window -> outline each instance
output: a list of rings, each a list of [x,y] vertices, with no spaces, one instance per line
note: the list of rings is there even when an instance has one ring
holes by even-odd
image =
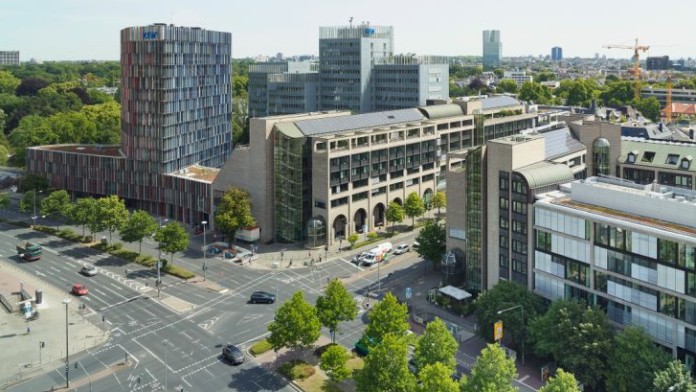
[[[628,154],[627,158],[627,162],[630,163],[635,163],[636,159],[636,154],[632,152]]]
[[[499,257],[499,265],[506,268],[509,267],[509,259],[507,255],[505,254],[500,254]]]
[[[527,211],[527,204],[523,202],[513,200],[513,212],[520,214],[526,215]]]
[[[519,253],[525,255],[527,254],[527,246],[526,242],[518,240],[513,239],[512,244],[512,248],[513,252]]]
[[[510,173],[501,171],[500,173],[499,171],[499,189],[502,190],[508,190],[509,188],[509,174]]]
[[[500,228],[503,229],[509,229],[509,221],[507,217],[500,217]]]
[[[500,204],[500,209],[507,210],[508,210],[509,206],[509,200],[506,198],[502,197],[501,196],[499,200]]]
[[[551,233],[549,233],[541,231],[537,231],[536,240],[536,249],[549,252],[550,250],[551,252],[552,242],[552,237]]]
[[[643,162],[651,163],[653,160],[655,156],[655,152],[645,151],[641,160]]]
[[[677,164],[679,159],[679,155],[677,154],[668,154],[668,156],[664,164],[675,165]]]
[[[527,226],[525,222],[516,220],[512,220],[512,230],[517,233],[526,234],[527,234]]]
[[[692,159],[687,158],[683,158],[681,161],[680,168],[686,170],[688,170],[690,166],[691,160]]]
[[[512,182],[513,188],[513,192],[520,194],[526,194],[527,192],[527,188],[525,184],[521,181],[514,181]]]
[[[509,239],[507,235],[500,235],[499,240],[499,244],[500,248],[507,249],[508,249],[508,241]]]

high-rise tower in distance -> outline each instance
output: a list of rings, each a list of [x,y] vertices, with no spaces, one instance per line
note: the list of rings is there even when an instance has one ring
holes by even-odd
[[[500,65],[502,57],[502,43],[500,40],[500,30],[483,30],[483,63],[484,69],[488,69],[496,67]]]
[[[553,61],[559,61],[563,59],[563,51],[561,47],[553,47],[551,53],[551,57]]]

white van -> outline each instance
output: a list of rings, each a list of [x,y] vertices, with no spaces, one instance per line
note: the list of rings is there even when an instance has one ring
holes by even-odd
[[[361,260],[363,265],[372,265],[378,262],[381,262],[383,257],[386,252],[384,248],[379,246],[372,249],[367,252],[363,255]]]

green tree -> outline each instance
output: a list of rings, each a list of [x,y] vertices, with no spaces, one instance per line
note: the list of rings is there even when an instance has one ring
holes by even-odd
[[[0,209],[6,209],[9,205],[11,200],[8,192],[3,192],[1,193],[0,194]]]
[[[497,344],[489,344],[483,349],[471,371],[470,377],[462,384],[462,392],[512,392],[517,391],[517,388],[512,386],[512,381],[516,378],[517,373],[514,361],[506,356],[502,348]]]
[[[326,372],[330,379],[336,382],[340,382],[350,376],[351,370],[346,365],[350,355],[344,347],[339,345],[330,345],[321,356],[320,368]]]
[[[304,349],[312,346],[320,336],[321,323],[317,315],[317,309],[305,300],[301,291],[298,291],[278,309],[272,322],[268,325],[268,329],[271,333],[267,340],[275,351],[285,347],[295,349]]]
[[[183,226],[182,226],[177,222],[170,222],[164,226],[157,229],[155,233],[154,240],[158,243],[158,247],[161,251],[170,253],[170,264],[173,264],[173,258],[175,253],[182,252],[188,248],[189,239],[188,234]]]
[[[408,317],[408,310],[406,304],[399,303],[394,295],[388,292],[385,296],[369,313],[369,322],[364,332],[364,336],[368,337],[375,342],[379,342],[388,334],[393,334],[397,336],[405,336],[409,328]]]
[[[561,367],[573,373],[578,380],[592,388],[600,387],[606,371],[607,357],[612,345],[612,330],[608,323],[604,310],[588,307],[583,303],[564,300],[559,300],[553,302],[545,314],[533,320],[529,329],[533,338],[535,351],[541,355],[551,355]]]
[[[526,82],[520,87],[518,98],[523,101],[532,101],[539,104],[547,104],[552,102],[552,95],[550,89],[547,87],[535,82]]]
[[[98,213],[103,221],[104,227],[109,233],[109,241],[112,242],[112,233],[121,229],[128,219],[129,213],[125,206],[124,201],[115,195],[110,195],[112,196],[103,197],[97,200],[98,209]]]
[[[33,213],[35,206],[39,206],[40,208],[41,198],[39,195],[43,192],[41,191],[37,192],[33,190],[30,190],[25,192],[23,197],[20,201],[19,206],[19,210],[24,213],[31,212]],[[37,213],[40,211],[36,211]]]
[[[85,226],[89,226],[92,236],[94,236],[95,231],[91,229],[99,229],[98,224],[90,224],[93,222],[98,220],[97,212],[98,208],[97,200],[92,197],[88,197],[86,198],[79,198],[71,210],[70,219],[72,223],[82,226],[82,235],[85,236]]]
[[[495,322],[502,320],[505,330],[505,335],[512,338],[513,346],[520,352],[524,342],[530,341],[530,336],[526,332],[528,322],[539,314],[543,308],[539,297],[530,292],[526,287],[509,281],[501,281],[491,289],[481,294],[476,301],[476,311],[479,334],[488,341],[493,341],[493,330]],[[515,309],[499,314],[497,312],[517,305],[522,305],[524,312],[524,320],[520,309]]]
[[[493,72],[496,76],[497,78],[502,79],[504,76],[504,70],[501,68],[495,68]]]
[[[42,215],[49,216],[56,216],[59,218],[66,218],[70,216],[70,211],[72,206],[69,194],[64,190],[59,190],[51,193],[48,196],[41,200],[41,206],[40,210]]]
[[[672,392],[696,392],[696,385],[694,383],[689,370],[678,360],[673,360],[668,364],[667,368],[654,373],[654,378],[652,383],[653,387],[652,392],[663,392],[667,391]]]
[[[237,229],[255,225],[256,222],[251,212],[251,204],[249,192],[238,188],[233,187],[226,191],[216,209],[214,217],[215,221],[215,227],[228,234],[230,244],[234,241]]]
[[[643,98],[633,102],[633,106],[645,117],[655,122],[659,120],[661,109],[659,101],[654,97],[650,97],[646,98]]]
[[[671,360],[671,356],[655,346],[650,337],[637,327],[627,327],[615,336],[607,363],[606,384],[607,391],[626,392],[642,390],[644,386],[652,383],[654,373],[661,370],[665,369]]]
[[[587,80],[580,79],[573,81],[567,93],[566,104],[572,106],[580,106],[589,107],[595,91],[592,84]]]
[[[9,157],[9,153],[8,149],[4,145],[0,145],[0,166],[4,166],[7,164]],[[2,132],[2,130],[0,127],[0,132]]]
[[[405,215],[404,208],[398,203],[392,200],[389,204],[385,214],[387,221],[391,222],[393,231],[394,223],[398,222],[402,222]]]
[[[422,368],[418,374],[419,383],[417,389],[418,392],[459,392],[459,384],[451,378],[451,369],[443,364],[438,362],[435,363],[427,365],[423,368]]]
[[[148,213],[141,210],[137,210],[132,213],[120,231],[121,239],[126,242],[130,243],[138,241],[139,245],[139,253],[142,253],[142,242],[143,238],[152,234],[156,231],[159,226],[157,221]]]
[[[15,152],[14,162],[22,165],[26,163],[26,148],[31,146],[53,144],[58,144],[60,140],[59,135],[50,127],[46,118],[36,115],[30,115],[22,118],[17,127],[10,133],[9,137],[10,145],[14,148]]]
[[[446,249],[446,239],[444,226],[434,221],[426,221],[425,225],[420,231],[415,240],[420,244],[416,250],[421,257],[432,262],[435,267],[440,261]]]
[[[446,193],[441,191],[437,191],[433,196],[432,201],[432,206],[433,208],[437,208],[438,212],[438,217],[442,216],[441,215],[441,209],[446,207],[447,202],[446,197]]]
[[[28,191],[35,191],[46,192],[48,189],[48,180],[45,176],[30,174],[22,178],[22,179],[18,188],[19,192],[24,193]]]
[[[417,369],[422,369],[429,365],[440,363],[449,369],[448,375],[455,371],[456,363],[456,359],[455,355],[458,349],[458,344],[456,340],[445,324],[440,318],[436,318],[434,321],[427,324],[424,334],[419,338],[414,351],[414,359]]]
[[[11,72],[0,70],[0,94],[4,94],[6,93],[10,94],[14,94],[17,88],[21,82],[21,80],[15,77]]]
[[[635,91],[634,89],[635,85],[632,81],[622,80],[618,80],[618,81],[607,83],[604,90],[600,95],[601,98],[606,105],[616,107],[629,104],[635,98]]]
[[[339,323],[345,321],[352,321],[357,317],[358,309],[356,301],[339,279],[333,279],[328,285],[325,290],[325,295],[318,297],[316,304],[317,314],[322,325],[330,330],[332,342],[335,342],[335,333],[338,329]]]
[[[105,144],[120,144],[121,116],[120,105],[114,101],[110,101],[102,104],[85,106],[81,109],[80,113],[95,127],[94,140],[92,143]]]
[[[364,368],[355,372],[354,378],[357,392],[382,392],[386,391],[401,392],[411,392],[415,390],[415,376],[408,370],[408,346],[404,336],[389,333],[385,335],[381,342],[371,349],[369,353],[365,359]],[[370,325],[374,323],[371,319]]]
[[[566,372],[562,369],[560,367],[557,371],[555,376],[549,379],[549,380],[538,392],[580,392],[577,381],[572,373]]]
[[[510,79],[503,79],[498,82],[497,87],[501,92],[506,93],[510,93],[514,94],[517,93],[518,89],[517,83],[514,80]]]
[[[354,233],[350,235],[349,235],[347,239],[351,246],[352,249],[358,240],[359,238],[358,234]]]
[[[405,215],[412,219],[412,226],[415,226],[415,217],[422,215],[425,211],[425,205],[423,199],[415,192],[411,192],[407,197],[404,206],[404,211]]]

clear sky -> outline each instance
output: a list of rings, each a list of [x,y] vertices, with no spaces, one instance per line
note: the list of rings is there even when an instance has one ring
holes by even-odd
[[[196,26],[233,33],[233,58],[273,55],[318,54],[318,31],[320,26],[347,25],[349,17],[354,17],[354,22],[367,21],[374,25],[394,26],[395,53],[416,53],[420,55],[481,55],[481,34],[484,29],[500,29],[504,56],[547,55],[553,46],[563,47],[565,57],[592,57],[595,53],[620,58],[630,57],[631,51],[603,49],[604,44],[632,44],[637,37],[640,44],[653,45],[647,56],[669,55],[673,58],[696,57],[696,0],[672,0],[666,3],[653,0],[587,0],[574,2],[547,0],[518,1],[514,0],[475,1],[461,0],[136,0],[3,0],[0,12],[0,50],[19,50],[22,62],[31,58],[43,60],[117,60],[119,56],[119,31],[125,27],[151,24],[158,22],[186,26]]]

